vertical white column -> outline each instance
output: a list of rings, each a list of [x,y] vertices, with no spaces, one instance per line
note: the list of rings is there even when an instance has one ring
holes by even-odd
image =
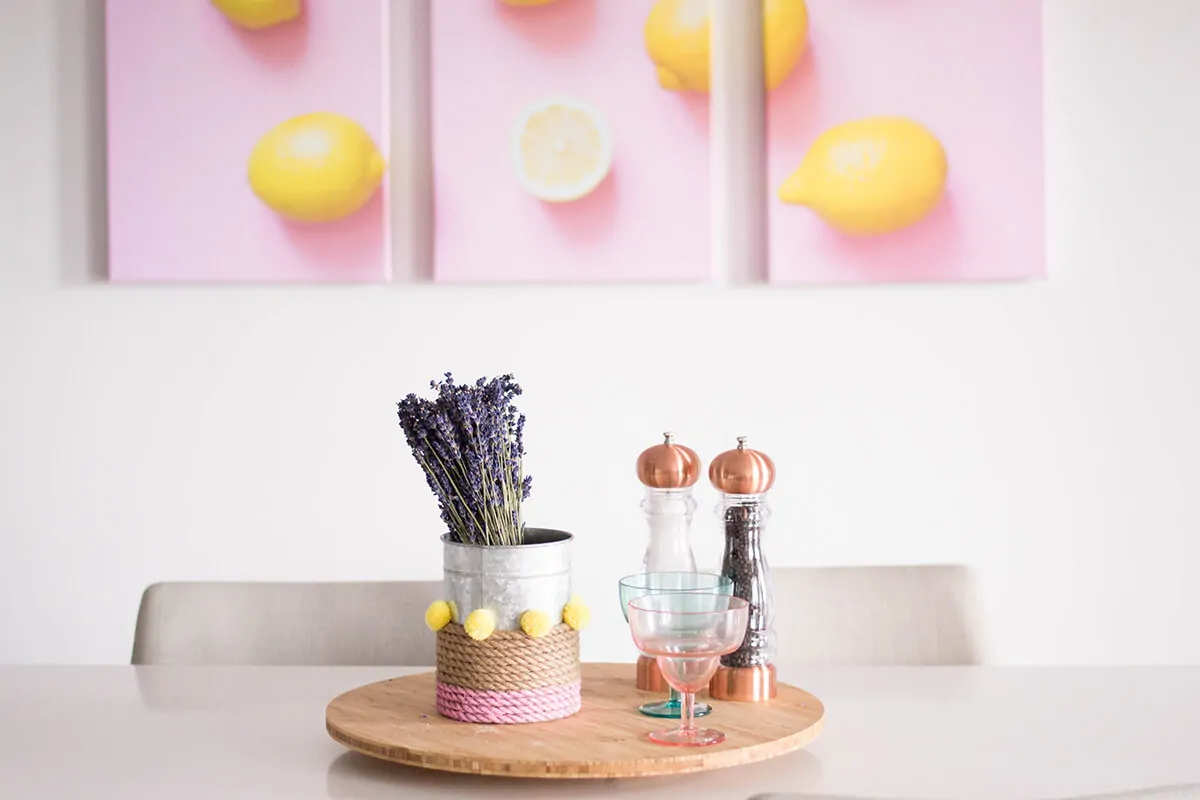
[[[710,164],[711,180],[713,273],[718,282],[740,284],[760,281],[766,277],[766,199],[762,30],[761,2],[757,0],[710,0],[712,19],[710,50],[711,87],[710,110],[711,143]]]
[[[391,155],[389,171],[393,252],[393,282],[400,283],[428,280],[432,277],[433,259],[433,196],[431,78],[431,0],[388,0],[390,16],[390,43]]]

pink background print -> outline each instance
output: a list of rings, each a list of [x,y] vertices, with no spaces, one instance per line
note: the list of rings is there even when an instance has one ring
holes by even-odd
[[[708,95],[662,90],[643,44],[643,25],[655,0],[565,0],[537,7],[511,7],[495,0],[440,0],[433,4],[433,127],[435,164],[436,280],[450,282],[624,282],[705,280],[709,274]],[[515,125],[527,108],[548,97],[566,97],[587,103],[605,118],[613,139],[612,172],[591,194],[571,203],[554,204],[540,201],[521,186],[515,173],[512,137]]]
[[[110,279],[129,282],[382,282],[391,274],[386,178],[369,203],[350,217],[337,222],[307,224],[287,222],[255,197],[246,179],[247,158],[258,139],[277,124],[294,116],[319,111],[342,113],[365,127],[386,159],[389,139],[387,104],[388,47],[387,0],[305,0],[301,19],[254,32],[234,26],[207,0],[107,0],[107,17]]]
[[[777,283],[827,283],[1012,279],[1044,276],[1044,213],[1041,0],[808,0],[810,31],[808,52],[793,73],[768,96],[768,199],[770,280]],[[776,190],[800,163],[808,148],[821,132],[844,121],[883,115],[907,116],[927,126],[942,142],[948,154],[949,174],[942,202],[923,221],[903,230],[867,239],[837,233],[806,207],[781,203]]]

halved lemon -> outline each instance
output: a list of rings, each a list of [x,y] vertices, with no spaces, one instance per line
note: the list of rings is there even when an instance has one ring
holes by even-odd
[[[612,142],[608,128],[599,112],[586,104],[570,99],[555,98],[543,101],[528,109],[519,119],[514,129],[513,143],[516,172],[522,185],[537,198],[550,202],[568,202],[582,198],[594,190],[608,174],[612,159]]]

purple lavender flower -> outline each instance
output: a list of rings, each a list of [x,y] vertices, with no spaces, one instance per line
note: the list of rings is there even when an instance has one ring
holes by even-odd
[[[433,401],[410,394],[398,403],[398,417],[407,442],[438,501],[441,514],[453,541],[484,545],[519,544],[524,537],[520,503],[530,495],[531,478],[523,473],[522,461],[525,418],[512,403],[523,392],[511,374],[479,379],[473,384],[457,384],[449,371],[442,379],[429,382],[436,395]]]

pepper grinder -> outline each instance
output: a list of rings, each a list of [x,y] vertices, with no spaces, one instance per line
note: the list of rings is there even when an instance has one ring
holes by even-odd
[[[719,510],[723,519],[725,538],[722,573],[733,581],[733,594],[746,600],[749,605],[749,620],[746,634],[740,649],[721,657],[720,665],[710,682],[709,691],[714,699],[742,701],[765,701],[776,697],[775,641],[772,587],[769,568],[762,547],[762,536],[769,513],[766,497],[775,480],[775,465],[766,454],[746,447],[746,437],[738,437],[736,448],[720,454],[710,465],[709,479],[722,496]]]
[[[643,562],[643,572],[696,572],[696,563],[688,537],[696,506],[692,487],[697,483],[701,468],[699,456],[690,448],[677,444],[672,433],[666,432],[662,443],[642,451],[637,460],[637,476],[646,488],[641,505],[649,527],[649,539]],[[639,655],[637,667],[637,687],[642,690],[658,692],[667,691],[669,687],[658,668],[655,658]]]

